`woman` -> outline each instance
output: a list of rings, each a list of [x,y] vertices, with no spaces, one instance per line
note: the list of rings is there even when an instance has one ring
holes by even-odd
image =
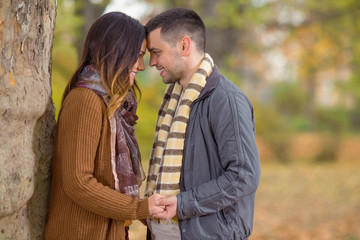
[[[85,41],[81,62],[65,91],[59,116],[56,134],[53,164],[49,214],[45,230],[45,239],[126,239],[127,230],[125,226],[126,220],[145,219],[152,215],[163,211],[162,207],[155,206],[155,201],[162,195],[157,195],[141,200],[139,196],[139,186],[145,178],[141,164],[138,146],[133,127],[137,119],[136,113],[137,103],[134,93],[135,89],[139,90],[135,80],[136,73],[145,69],[143,58],[146,46],[144,27],[136,20],[120,12],[112,12],[104,15],[95,21],[89,31]]]

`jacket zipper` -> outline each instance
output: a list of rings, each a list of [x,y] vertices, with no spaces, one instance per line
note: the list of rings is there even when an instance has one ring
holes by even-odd
[[[181,191],[185,191],[186,190],[184,180],[184,157],[186,154],[186,150],[184,147],[181,171],[180,178],[180,189]],[[200,98],[198,98],[194,100],[190,108],[190,114],[194,104],[195,103],[209,96],[211,93],[215,88],[215,87],[210,89]],[[187,141],[186,135],[185,137],[184,146],[185,148]],[[189,124],[189,123],[190,122],[186,123]],[[190,115],[189,118],[190,120]]]

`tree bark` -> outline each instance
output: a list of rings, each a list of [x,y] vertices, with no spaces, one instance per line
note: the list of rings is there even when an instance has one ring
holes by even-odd
[[[0,239],[42,239],[47,212],[50,178],[49,170],[53,149],[53,134],[55,125],[54,106],[52,101],[51,80],[51,55],[56,12],[56,0],[30,0],[26,1],[18,0],[0,0],[0,113]]]

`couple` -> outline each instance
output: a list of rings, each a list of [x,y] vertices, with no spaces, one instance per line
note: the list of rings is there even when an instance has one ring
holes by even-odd
[[[148,226],[148,239],[175,239],[247,239],[252,233],[255,194],[260,176],[259,156],[255,140],[255,126],[252,105],[240,89],[220,73],[209,54],[205,53],[205,26],[201,19],[194,11],[183,8],[174,8],[158,15],[148,21],[145,28],[136,20],[120,12],[107,13],[94,22],[87,35],[80,64],[65,91],[56,132],[49,214],[45,230],[45,239],[128,239],[128,230],[132,220],[138,219]],[[137,118],[136,114],[137,102],[135,93],[140,91],[135,80],[136,73],[145,69],[143,57],[147,48],[150,53],[150,66],[155,66],[159,71],[164,83],[168,85],[159,111],[144,200],[140,198],[139,187],[145,176],[142,168],[139,149],[134,129]]]

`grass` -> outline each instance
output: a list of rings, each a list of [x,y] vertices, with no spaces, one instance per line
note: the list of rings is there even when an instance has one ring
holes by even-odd
[[[360,176],[359,171],[360,163],[350,162],[327,164],[293,164],[285,165],[277,163],[263,163],[261,180],[256,199],[253,236],[251,236],[251,240],[344,240],[356,240],[360,239]],[[145,239],[146,233],[146,227],[136,220],[130,229],[130,240],[141,240]]]

